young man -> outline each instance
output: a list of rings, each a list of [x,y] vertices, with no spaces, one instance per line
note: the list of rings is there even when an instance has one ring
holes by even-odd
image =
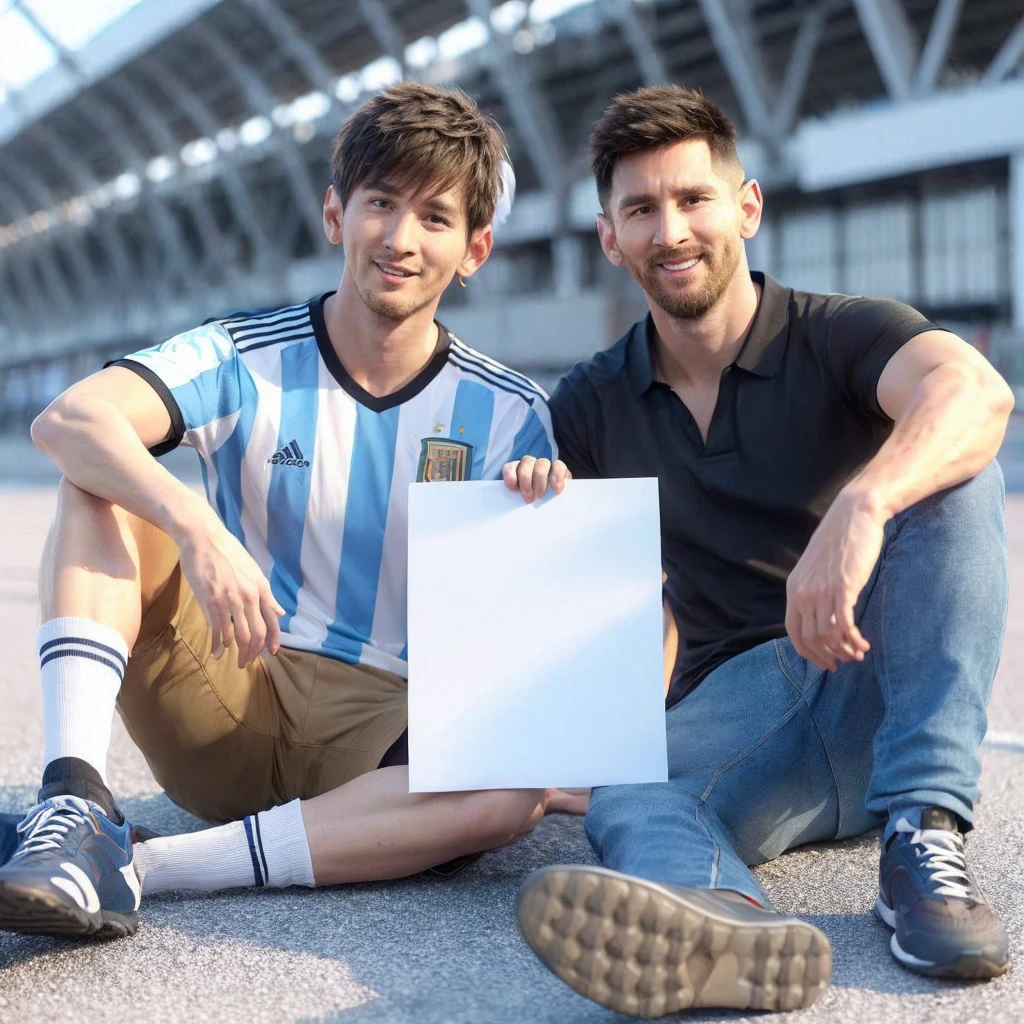
[[[994,461],[1013,402],[1008,387],[974,349],[899,302],[797,292],[747,268],[743,242],[758,230],[763,201],[757,181],[744,180],[729,119],[697,93],[670,85],[617,97],[592,133],[592,162],[602,206],[597,228],[608,260],[629,270],[646,293],[650,314],[612,348],[575,367],[560,384],[550,404],[563,463],[528,458],[506,468],[506,481],[530,498],[574,476],[659,476],[666,595],[679,644],[668,701],[669,783],[597,789],[586,819],[587,834],[605,868],[551,867],[530,876],[521,894],[519,917],[525,936],[542,961],[579,992],[613,1009],[655,1017],[690,1005],[789,1010],[811,1004],[830,978],[830,946],[818,928],[774,913],[749,868],[802,843],[847,837],[883,826],[877,913],[894,931],[890,947],[901,964],[930,975],[989,978],[1008,968],[1007,937],[969,870],[964,843],[977,799],[986,705],[1001,649],[1007,594],[1002,478]]]
[[[21,842],[0,873],[0,929],[65,934],[129,934],[135,931],[141,892],[250,886],[320,885],[400,877],[511,842],[530,831],[546,807],[543,791],[513,791],[409,795],[406,761],[406,637],[407,493],[412,481],[498,479],[503,463],[523,456],[554,457],[546,397],[532,382],[470,349],[433,319],[441,296],[455,276],[464,284],[490,254],[504,149],[501,131],[461,92],[405,83],[370,100],[344,124],[336,141],[323,215],[327,238],[346,253],[337,291],[302,305],[215,321],[126,358],[68,389],[33,425],[33,437],[65,474],[41,570],[42,621],[39,637],[47,752],[39,803],[18,826]],[[136,844],[105,783],[106,758],[114,703],[160,784],[178,804],[222,827]],[[209,505],[153,458],[185,441],[200,454]]]

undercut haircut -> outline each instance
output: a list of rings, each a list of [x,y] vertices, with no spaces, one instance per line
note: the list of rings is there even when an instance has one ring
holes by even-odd
[[[343,207],[357,189],[368,183],[387,183],[399,189],[428,189],[432,196],[464,184],[468,234],[492,222],[502,187],[500,164],[506,157],[505,138],[497,123],[479,109],[475,101],[463,91],[408,81],[388,88],[365,103],[344,122],[334,142],[331,163],[333,185]]]
[[[617,162],[626,156],[690,140],[702,140],[707,143],[716,164],[737,177],[737,184],[743,181],[743,171],[736,148],[737,131],[735,125],[720,107],[705,98],[699,91],[676,85],[646,87],[616,96],[594,127],[590,139],[590,159],[602,208],[607,215],[614,169]]]

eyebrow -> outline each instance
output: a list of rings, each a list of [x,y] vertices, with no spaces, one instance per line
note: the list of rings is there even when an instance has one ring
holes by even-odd
[[[717,195],[717,189],[710,183],[704,183],[669,190],[676,199],[684,199],[697,196],[708,195]],[[652,204],[656,199],[651,193],[633,193],[625,196],[618,202],[618,209],[622,210],[632,207],[647,204]]]
[[[384,180],[374,180],[365,182],[361,188],[366,191],[374,191],[381,192],[388,195],[397,196],[401,194],[401,190],[396,186]]]
[[[391,183],[383,180],[367,181],[363,186],[364,190],[371,192],[379,192],[389,196],[398,197],[402,195],[403,190]],[[432,197],[423,201],[422,205],[431,211],[453,217],[457,215],[458,211],[455,205],[436,197]]]

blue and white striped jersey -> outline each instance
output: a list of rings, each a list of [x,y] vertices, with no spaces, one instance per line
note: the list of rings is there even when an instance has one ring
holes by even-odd
[[[208,498],[224,523],[258,562],[286,613],[281,622],[283,645],[406,675],[407,511],[409,485],[416,480],[498,480],[504,462],[527,455],[554,457],[556,453],[545,392],[527,378],[482,355],[445,331],[446,342],[419,376],[392,396],[374,398],[350,378],[329,342],[322,311],[325,296],[305,304],[212,322],[118,361],[150,382],[164,400],[173,421],[172,437],[153,451],[159,455],[184,441],[199,453]]]

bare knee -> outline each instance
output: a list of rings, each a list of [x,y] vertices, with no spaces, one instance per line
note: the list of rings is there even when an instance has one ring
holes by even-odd
[[[478,848],[482,850],[494,849],[507,844],[530,832],[543,815],[545,790],[489,790],[467,794],[466,823],[473,836]]]
[[[115,621],[108,623],[124,633],[131,645],[131,635],[137,630],[139,617],[165,586],[177,562],[177,549],[162,531],[110,501],[82,489],[64,477],[59,484],[57,513],[49,533],[40,569],[40,590],[43,618],[78,615],[106,622],[108,615]]]

